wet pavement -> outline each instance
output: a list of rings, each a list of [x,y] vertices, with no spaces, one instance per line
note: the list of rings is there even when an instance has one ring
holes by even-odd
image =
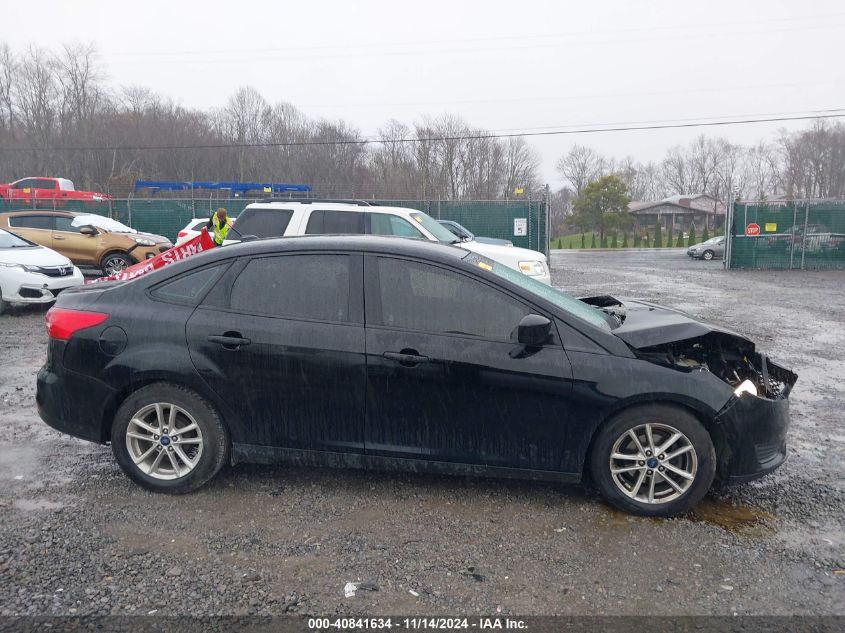
[[[34,374],[44,361],[46,340],[41,309],[14,309],[0,320],[0,614],[336,614],[776,614],[845,614],[845,341],[845,272],[723,271],[721,263],[691,261],[681,252],[552,252],[553,283],[579,294],[608,294],[652,300],[722,324],[753,338],[763,352],[800,374],[792,398],[791,458],[779,471],[756,482],[710,494],[688,517],[670,520],[634,518],[607,507],[593,493],[579,488],[524,482],[240,465],[225,469],[209,486],[193,494],[175,497],[147,493],[129,482],[114,463],[109,449],[63,436],[39,421],[34,404]],[[346,582],[372,583],[349,598],[343,596]]]

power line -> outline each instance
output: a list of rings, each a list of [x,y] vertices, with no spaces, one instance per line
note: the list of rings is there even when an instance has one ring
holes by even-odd
[[[608,127],[602,126],[614,124],[595,124],[589,127],[574,129],[560,129],[541,131],[526,131],[510,133],[489,133],[421,138],[413,137],[397,139],[371,139],[323,140],[276,142],[199,144],[183,145],[119,146],[88,146],[0,148],[0,152],[73,151],[150,151],[212,149],[231,149],[318,146],[340,146],[378,144],[414,143],[514,138],[650,130],[692,128],[808,120],[840,118],[845,117],[845,107],[828,110],[822,110],[812,114],[699,122],[636,124]]]
[[[183,64],[236,64],[250,62],[271,62],[366,58],[390,56],[390,57],[453,54],[466,54],[496,52],[510,52],[546,48],[557,48],[563,46],[577,46],[647,42],[654,43],[655,39],[651,36],[605,38],[606,33],[595,33],[593,39],[579,42],[572,39],[559,42],[539,42],[520,45],[468,47],[428,47],[391,50],[392,49],[337,52],[321,54],[302,54],[290,55],[288,51],[267,54],[260,50],[255,54],[247,54],[239,56],[212,51],[205,52],[203,57],[185,58],[179,55],[154,59],[137,59],[111,60],[112,65],[143,65],[172,64],[176,62]],[[845,24],[828,22],[823,24],[765,29],[708,32],[701,31],[685,34],[675,32],[661,35],[660,43],[671,41],[689,41],[695,39],[709,40],[741,37],[746,39],[754,35],[770,35],[783,32],[792,33],[799,31],[834,29],[842,29]]]
[[[352,44],[326,44],[302,46],[271,47],[205,50],[197,49],[166,51],[115,51],[109,55],[114,56],[133,57],[206,55],[210,53],[225,55],[241,53],[253,54],[258,53],[279,53],[295,51],[314,51],[337,50],[345,54],[350,50],[375,49],[398,47],[428,46],[442,44],[497,42],[522,40],[555,39],[582,36],[596,36],[597,32],[593,30],[567,31],[552,33],[539,33],[520,35],[502,35],[478,37],[458,37],[446,39],[364,42],[357,41]],[[685,29],[699,31],[703,29],[716,28],[720,29],[732,26],[741,26],[744,30],[751,26],[782,23],[788,23],[794,27],[796,22],[812,20],[826,20],[845,16],[845,11],[821,14],[711,23],[675,24],[602,30],[599,34],[613,37],[617,34],[651,32],[672,33]]]

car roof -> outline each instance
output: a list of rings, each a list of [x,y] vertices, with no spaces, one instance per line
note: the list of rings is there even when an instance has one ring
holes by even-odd
[[[318,210],[331,210],[370,213],[392,213],[397,214],[424,213],[418,209],[372,204],[335,202],[303,201],[290,201],[280,200],[278,201],[267,201],[252,203],[246,206],[244,210],[253,209],[291,209],[304,208]]]
[[[209,254],[218,258],[278,253],[289,251],[321,251],[334,250],[372,252],[418,257],[445,262],[463,259],[470,252],[465,249],[455,246],[425,240],[394,236],[352,235],[305,235],[298,236],[252,240],[214,249]]]
[[[85,213],[65,210],[49,209],[17,209],[12,211],[0,212],[0,216],[12,216],[37,214],[42,215],[72,216],[85,215],[91,215]]]

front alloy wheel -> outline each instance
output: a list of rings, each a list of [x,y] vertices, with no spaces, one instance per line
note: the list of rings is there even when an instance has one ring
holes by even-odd
[[[692,413],[681,407],[665,404],[650,404],[637,406],[621,411],[603,425],[594,438],[590,456],[590,472],[594,482],[608,502],[625,511],[646,516],[671,516],[686,512],[708,492],[715,475],[716,454],[709,433]]]
[[[703,256],[702,256],[705,261],[709,261],[713,259],[714,255],[713,251],[709,250],[706,250],[703,254]]]
[[[690,441],[683,433],[668,425],[647,423],[626,431],[614,443],[610,457],[609,466],[615,485],[626,495],[639,502],[651,504],[663,504],[678,498],[688,490],[695,479],[698,467],[695,451]]]
[[[104,259],[101,267],[103,272],[107,277],[121,272],[130,266],[131,262],[127,256],[119,253],[115,253],[108,256]]]

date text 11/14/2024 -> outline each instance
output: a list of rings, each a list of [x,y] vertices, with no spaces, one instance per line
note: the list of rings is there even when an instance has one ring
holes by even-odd
[[[526,630],[527,626],[524,620],[512,618],[498,617],[478,617],[474,618],[456,617],[408,617],[394,618],[384,617],[362,618],[318,618],[308,618],[308,630],[330,630],[391,629],[426,630]]]

